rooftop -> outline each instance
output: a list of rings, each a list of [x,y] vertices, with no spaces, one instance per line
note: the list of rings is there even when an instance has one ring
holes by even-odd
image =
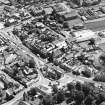
[[[82,41],[89,40],[89,39],[97,37],[95,33],[96,32],[94,32],[91,30],[81,30],[83,31],[78,31],[73,33],[74,37],[76,37],[77,41]]]

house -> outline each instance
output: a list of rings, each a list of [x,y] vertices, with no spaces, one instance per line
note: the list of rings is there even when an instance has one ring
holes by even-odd
[[[98,4],[102,1],[100,0],[73,0],[71,1],[79,6],[84,6],[82,5],[86,6],[89,6]]]
[[[59,39],[57,40],[56,40],[52,42],[54,46],[55,45],[58,49],[61,49],[63,47],[67,47],[67,45],[64,39]]]
[[[69,28],[73,28],[75,26],[83,26],[83,23],[81,19],[79,18],[75,18],[75,19],[67,21],[66,21],[68,25]]]
[[[35,6],[31,6],[29,9],[29,10],[31,14],[31,15],[36,16],[41,16],[45,13],[44,12],[43,8],[36,8]]]
[[[62,53],[60,49],[55,49],[55,51],[53,51],[53,58],[58,58],[62,56]]]
[[[59,16],[63,18],[65,21],[72,20],[78,18],[78,13],[74,10],[71,11],[66,13],[64,13],[62,14],[61,12],[57,13],[57,17],[59,17]]]
[[[48,15],[52,14],[53,10],[51,7],[47,7],[49,8],[44,8],[44,11],[46,15]]]
[[[74,19],[78,17],[78,13],[76,11],[72,11],[70,12],[63,15],[65,16],[63,16],[65,21]]]

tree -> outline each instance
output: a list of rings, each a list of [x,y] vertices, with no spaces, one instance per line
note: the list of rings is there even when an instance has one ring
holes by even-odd
[[[58,89],[57,85],[54,84],[52,87],[52,90],[55,95],[58,91]]]
[[[89,85],[85,83],[86,84],[82,84],[82,90],[84,93],[86,97],[89,93],[90,91],[90,89]]]
[[[74,91],[74,100],[77,102],[75,103],[79,103],[77,104],[80,105],[84,98],[84,94],[83,91],[79,91],[78,90]]]
[[[91,73],[90,68],[89,70],[86,66],[86,68],[83,72],[82,70],[83,77],[84,76],[88,78],[91,77]]]
[[[60,16],[58,20],[58,23],[63,24],[64,23],[64,19]]]
[[[95,48],[95,40],[96,39],[92,38],[88,41],[91,41],[87,44],[90,45],[94,48]]]
[[[9,27],[11,25],[10,22],[5,22],[4,26],[7,27]]]
[[[86,58],[85,59],[85,55],[81,54],[80,56],[77,56],[77,58],[79,61],[83,63],[84,62]]]
[[[105,54],[102,54],[99,58],[99,62],[104,66],[105,66]]]
[[[43,95],[39,95],[38,97],[41,101],[43,99]]]
[[[63,25],[64,28],[69,28],[69,24],[66,22],[64,22]]]
[[[13,32],[14,35],[18,36],[19,34],[19,33],[18,29],[14,28],[12,32]]]
[[[75,88],[75,85],[72,83],[68,83],[67,85],[67,89],[70,91]]]
[[[77,69],[77,71],[72,71],[73,74],[77,76],[81,74],[80,73]]]
[[[28,90],[28,95],[31,96],[35,96],[37,93],[35,88],[31,88],[29,92]]]
[[[53,97],[50,95],[51,96],[47,95],[43,97],[42,105],[52,105],[53,103]]]
[[[71,1],[79,6],[81,6],[81,1],[79,0],[73,0]]]
[[[59,104],[63,102],[65,98],[64,96],[64,92],[61,90],[57,92],[56,96],[56,100],[57,104]]]
[[[105,101],[105,92],[100,92],[97,96],[96,104],[99,105],[104,101]]]
[[[70,97],[66,100],[67,105],[68,104],[71,103],[74,99]]]
[[[5,100],[9,101],[13,99],[15,97],[13,95],[9,95],[7,92],[6,95]]]
[[[13,88],[14,85],[13,82],[9,82],[8,84],[8,88]]]
[[[75,86],[78,91],[80,91],[82,88],[81,83],[78,81],[77,81]]]
[[[92,105],[92,103],[94,99],[95,98],[91,95],[88,95],[86,98],[84,103],[86,104],[84,105]]]
[[[54,8],[51,15],[55,17],[53,18],[56,18],[56,10]]]
[[[28,95],[25,91],[23,94],[23,101],[28,101]]]

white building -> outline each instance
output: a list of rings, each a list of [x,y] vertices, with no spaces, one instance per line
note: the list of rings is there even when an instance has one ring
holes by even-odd
[[[95,34],[96,33],[91,30],[83,30],[81,31],[77,31],[72,33],[73,37],[75,37],[77,41],[78,42],[79,42],[91,39],[92,38],[96,38],[98,36]]]

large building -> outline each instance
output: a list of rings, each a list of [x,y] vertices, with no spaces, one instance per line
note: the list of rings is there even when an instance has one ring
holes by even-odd
[[[83,6],[81,5],[88,6],[97,4],[101,2],[101,0],[73,0],[71,1],[79,6]]]
[[[75,37],[78,43],[79,42],[89,40],[89,39],[97,37],[95,33],[96,32],[94,32],[90,30],[84,30],[80,31],[77,31],[72,33],[73,37]]]

